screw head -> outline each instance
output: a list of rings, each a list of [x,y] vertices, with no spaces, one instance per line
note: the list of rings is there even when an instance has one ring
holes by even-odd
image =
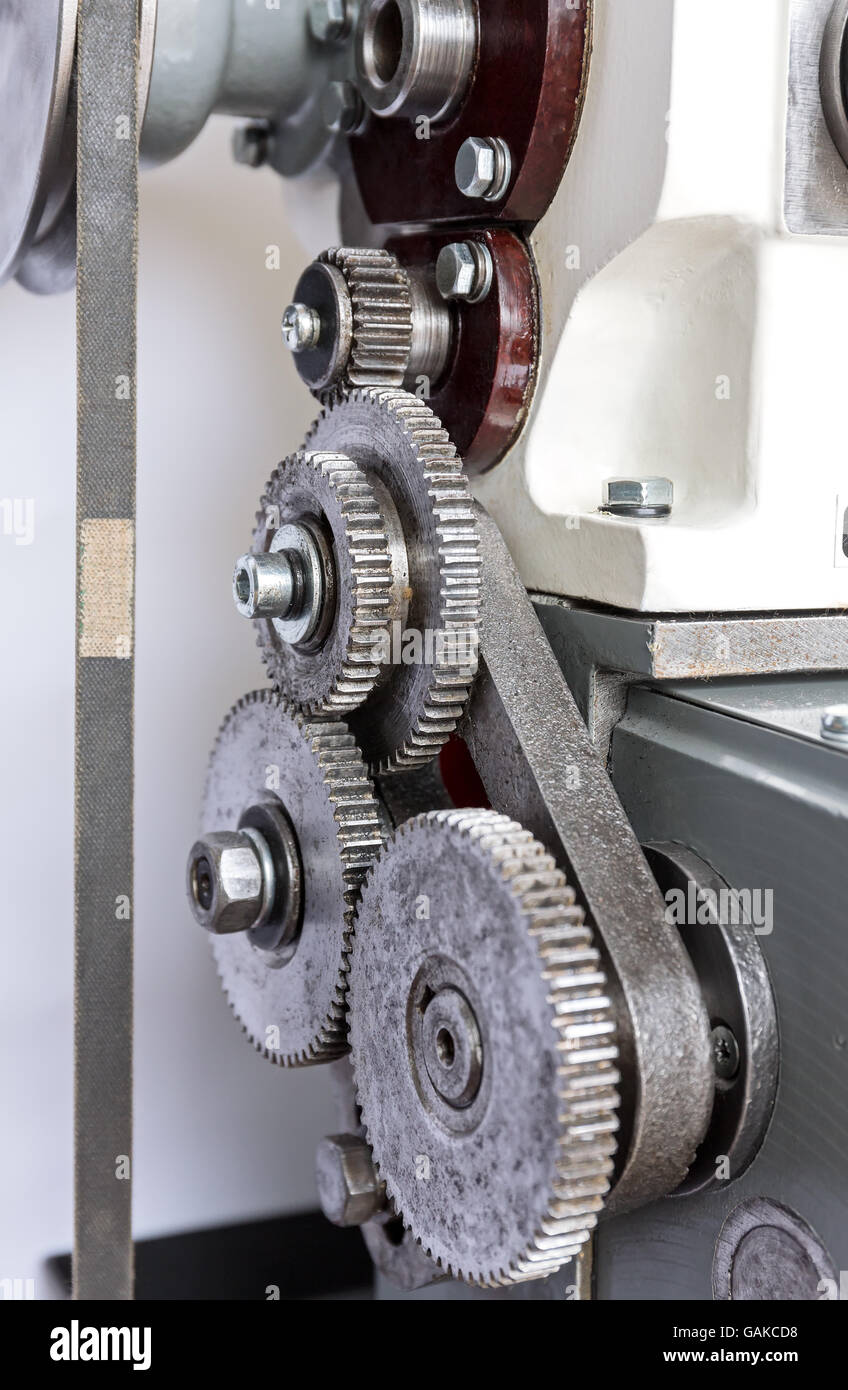
[[[673,483],[668,478],[660,477],[643,478],[614,478],[604,481],[602,509],[615,515],[648,518],[668,516],[671,512],[674,498]]]
[[[371,1151],[366,1142],[353,1134],[328,1136],[320,1142],[316,1154],[316,1177],[320,1203],[325,1216],[335,1225],[345,1227],[362,1225],[380,1212],[386,1201],[385,1186],[380,1180],[374,1167]]]
[[[309,26],[313,37],[320,43],[335,43],[347,37],[350,31],[351,23],[350,6],[346,0],[312,0],[309,9]]]
[[[718,1079],[728,1081],[733,1080],[738,1074],[741,1060],[740,1049],[736,1038],[731,1029],[724,1025],[718,1025],[712,1029],[711,1042],[715,1073]]]
[[[821,723],[821,732],[823,738],[848,745],[848,705],[831,707],[822,714]]]
[[[187,893],[192,912],[200,925],[214,934],[229,934],[250,929],[261,915],[267,890],[260,858],[252,838],[244,832],[223,832],[206,835],[195,843],[189,855],[187,867]]]
[[[463,242],[449,244],[441,249],[436,264],[436,281],[439,292],[445,300],[460,300],[471,303],[479,302],[489,293],[493,278],[493,262],[488,247],[479,242]]]
[[[327,131],[349,135],[356,133],[361,129],[366,117],[365,103],[355,85],[347,81],[334,81],[329,84],[322,102],[322,115]]]
[[[312,307],[299,303],[292,303],[285,310],[282,317],[281,329],[284,342],[291,352],[295,354],[314,348],[318,343],[321,331],[321,320],[317,311]]]
[[[466,139],[460,147],[455,160],[455,179],[458,190],[467,198],[481,198],[495,202],[504,196],[511,176],[511,156],[507,143],[498,137],[472,137]]]
[[[298,596],[298,575],[289,552],[282,551],[268,554],[247,554],[240,557],[236,563],[233,576],[233,595],[237,610],[247,619],[266,618],[285,618],[289,616]]]
[[[232,142],[233,157],[237,163],[253,168],[258,168],[266,163],[270,153],[270,131],[267,125],[255,122],[237,127],[233,133]]]

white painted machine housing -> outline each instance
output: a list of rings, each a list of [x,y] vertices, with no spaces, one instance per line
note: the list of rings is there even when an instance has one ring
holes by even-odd
[[[848,245],[839,237],[795,237],[786,232],[781,213],[788,54],[788,4],[778,0],[681,0],[674,11],[670,0],[596,0],[592,76],[571,164],[551,209],[532,237],[542,291],[542,362],[528,427],[505,461],[475,484],[476,493],[498,522],[529,588],[626,609],[656,613],[828,609],[848,606],[848,558],[843,551],[848,482],[843,440],[846,373],[843,327],[848,320]],[[599,512],[604,478],[654,476],[672,478],[676,501],[669,519],[647,521],[618,519]]]

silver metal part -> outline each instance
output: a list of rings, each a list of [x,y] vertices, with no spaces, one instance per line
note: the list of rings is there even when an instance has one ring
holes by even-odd
[[[671,513],[674,497],[672,481],[664,477],[634,478],[619,477],[605,480],[603,490],[602,510],[617,516],[648,519],[666,517]]]
[[[336,608],[337,574],[331,548],[321,529],[310,522],[305,515],[296,520],[279,525],[270,540],[269,554],[283,554],[293,576],[298,580],[294,602],[286,613],[271,618],[271,622],[281,643],[287,646],[316,645],[322,643],[333,621]]]
[[[412,341],[410,354],[403,385],[420,396],[423,383],[425,396],[433,393],[449,366],[455,340],[456,324],[453,310],[442,298],[437,289],[435,266],[413,267],[409,272],[412,316]]]
[[[479,541],[470,490],[454,446],[433,412],[410,393],[373,389],[353,391],[345,401],[325,409],[305,443],[308,450],[340,449],[358,464],[369,483],[383,488],[393,504],[405,540],[409,579],[405,629],[393,624],[392,641],[384,653],[385,679],[374,689],[366,704],[350,716],[351,726],[370,765],[380,773],[418,767],[434,758],[456,727],[464,708],[477,666],[477,628],[481,588]]]
[[[297,931],[275,949],[245,933],[214,937],[213,948],[223,986],[235,1014],[254,1047],[270,1060],[288,1067],[326,1061],[347,1051],[345,1016],[346,972],[355,905],[364,872],[381,844],[380,818],[372,787],[354,741],[344,724],[327,720],[311,723],[293,712],[274,694],[267,690],[248,695],[238,703],[224,722],[211,758],[202,811],[202,824],[236,829],[252,819],[256,806],[270,805],[285,815],[301,853],[301,907]]]
[[[707,1016],[693,967],[674,928],[665,921],[664,905],[628,819],[606,773],[498,529],[482,508],[478,508],[482,565],[488,584],[481,631],[481,668],[461,731],[493,804],[518,819],[548,848],[577,890],[596,927],[616,996],[623,1077],[621,1166],[609,1205],[617,1211],[669,1193],[683,1181],[708,1127],[714,1096],[714,1077]]]
[[[679,843],[653,843],[644,846],[648,862],[663,894],[667,916],[677,928],[697,974],[711,1026],[710,1043],[716,1080],[713,1112],[709,1127],[689,1172],[675,1194],[721,1189],[746,1171],[760,1149],[772,1115],[778,1084],[780,1047],[777,1013],[771,982],[751,909],[751,893],[731,892],[728,884],[692,851]]]
[[[0,7],[0,52],[3,62],[3,76],[0,82],[0,127],[5,132],[0,148],[0,284],[21,272],[33,244],[48,237],[60,218],[75,184],[75,141],[67,129],[76,40],[77,0],[4,0]]]
[[[187,870],[187,889],[189,901],[196,921],[208,931],[222,935],[246,931],[256,924],[274,884],[266,884],[262,859],[252,838],[239,831],[208,833],[195,843],[189,855]]]
[[[238,611],[248,619],[286,617],[291,613],[297,591],[299,577],[287,550],[256,555],[251,553],[241,556],[236,563],[233,579],[233,596]]]
[[[485,298],[491,288],[493,277],[493,261],[488,247],[477,241],[450,243],[441,249],[436,264],[436,282],[440,295],[447,300],[455,299],[475,303]]]
[[[822,737],[832,742],[848,746],[848,705],[841,705],[828,710],[823,713],[821,720],[821,729]]]
[[[801,234],[848,234],[848,171],[840,150],[848,147],[844,98],[839,70],[846,12],[844,0],[790,0],[790,47],[785,162],[784,217],[788,230]]]
[[[348,81],[333,81],[327,87],[322,104],[322,113],[326,128],[334,134],[351,135],[360,132],[363,128],[367,113],[362,97],[354,84]]]
[[[435,122],[447,118],[459,103],[470,79],[477,46],[478,22],[475,0],[362,0],[356,34],[356,60],[360,90],[370,109],[380,117],[401,116],[414,120],[425,117]]]
[[[469,199],[483,199],[494,202],[502,199],[508,188],[512,173],[512,162],[510,150],[505,141],[499,137],[469,137],[460,145],[455,164],[455,179],[458,190]]]
[[[316,594],[314,582],[304,587],[304,597],[280,617],[271,612],[276,581],[273,569],[267,584],[269,611],[260,612],[253,601],[250,560],[244,568],[248,598],[242,612],[257,619],[257,640],[272,679],[287,699],[313,713],[350,713],[364,702],[386,672],[381,657],[394,622],[403,623],[407,612],[409,573],[403,531],[389,496],[346,455],[320,452],[294,455],[279,465],[269,481],[257,517],[253,558],[261,576],[278,554],[291,566],[301,558],[290,550],[292,537],[298,530],[314,542],[319,536],[332,568],[332,603],[327,602],[327,584],[321,579],[327,613],[309,619],[320,640],[305,640],[302,612],[310,613],[309,594]]]
[[[315,1170],[319,1200],[323,1213],[332,1224],[341,1227],[360,1226],[374,1217],[385,1207],[385,1188],[374,1168],[370,1149],[364,1140],[353,1134],[340,1134],[323,1138],[317,1147]]]
[[[815,1232],[797,1213],[780,1203],[764,1197],[758,1197],[738,1204],[724,1222],[716,1243],[713,1265],[713,1299],[732,1301],[821,1301],[824,1286],[838,1290],[838,1277],[833,1259]]]
[[[571,1259],[589,1237],[609,1186],[618,1109],[615,1025],[599,956],[574,894],[542,845],[509,818],[490,811],[434,812],[401,825],[364,884],[350,965],[351,1047],[355,1085],[376,1168],[406,1226],[443,1269],[467,1281],[495,1286],[546,1276]]]
[[[234,132],[232,142],[233,157],[237,163],[253,168],[262,167],[268,160],[272,137],[267,123],[253,122],[237,127]]]
[[[312,35],[319,43],[337,43],[347,37],[351,30],[353,7],[352,0],[311,0],[309,7],[309,27]]]
[[[294,302],[285,308],[281,322],[281,330],[285,344],[292,353],[296,354],[317,347],[322,327],[320,317],[316,310],[304,304]]]

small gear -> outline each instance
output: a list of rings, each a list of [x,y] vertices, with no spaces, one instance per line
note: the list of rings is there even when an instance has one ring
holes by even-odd
[[[347,1050],[345,1009],[346,977],[354,910],[363,876],[383,842],[377,801],[353,737],[344,723],[308,720],[267,689],[242,697],[224,721],[211,757],[203,805],[203,830],[236,830],[255,807],[269,804],[285,815],[293,833],[300,861],[300,926],[294,941],[281,951],[260,949],[246,932],[214,937],[213,945],[220,976],[233,1011],[256,1049],[274,1062],[288,1067],[332,1060]]]
[[[403,537],[408,577],[405,588],[406,608],[402,619],[395,619],[384,659],[387,670],[364,704],[350,716],[351,726],[370,765],[380,774],[419,766],[435,758],[461,718],[476,671],[481,582],[478,529],[470,490],[456,450],[435,414],[417,397],[406,392],[370,388],[354,391],[344,400],[326,408],[308,436],[305,448],[316,451],[339,450],[356,462],[371,485],[389,499]]]
[[[254,535],[253,553],[263,556],[273,550],[276,536],[286,524],[309,521],[326,535],[332,559],[333,595],[327,606],[330,617],[320,641],[292,642],[280,619],[256,617],[257,640],[270,677],[286,699],[313,715],[346,714],[361,705],[381,676],[381,666],[375,662],[374,643],[402,613],[402,580],[393,563],[393,528],[379,499],[360,468],[348,457],[335,453],[300,453],[284,460],[273,473],[263,496]]]
[[[445,1271],[472,1283],[495,1286],[548,1276],[577,1254],[588,1238],[609,1187],[618,1107],[615,1022],[593,934],[561,871],[539,843],[512,820],[491,811],[436,811],[404,823],[368,873],[358,908],[349,979],[350,1037],[356,1091],[373,1159],[404,1224]]]
[[[340,398],[350,388],[377,385],[401,388],[409,365],[413,339],[412,294],[409,276],[392,253],[378,249],[341,247],[326,250],[304,271],[295,290],[294,303],[287,309],[283,322],[284,335],[294,352],[297,369],[308,388],[324,403]]]

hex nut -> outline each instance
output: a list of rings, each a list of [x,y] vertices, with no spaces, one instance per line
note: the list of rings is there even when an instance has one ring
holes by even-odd
[[[479,137],[473,136],[466,139],[459,148],[455,163],[455,177],[458,190],[467,198],[482,198],[492,202],[502,198],[508,186],[511,175],[512,163],[510,152],[506,142],[497,137]]]
[[[619,477],[606,480],[603,486],[602,510],[618,515],[639,517],[666,516],[672,509],[674,498],[673,482],[664,477],[628,478]]]
[[[194,844],[189,855],[187,867],[187,890],[190,906],[197,922],[213,934],[230,934],[250,929],[260,917],[265,903],[266,890],[260,858],[251,837],[243,832],[222,832],[205,835]]]
[[[478,242],[457,242],[445,246],[441,249],[436,264],[436,282],[440,295],[447,300],[460,300],[471,303],[479,302],[487,295],[491,287],[494,273],[492,256],[487,246]]]
[[[309,27],[313,37],[320,43],[336,43],[349,36],[351,25],[350,5],[347,0],[312,0],[309,9]]]
[[[370,1148],[364,1140],[350,1133],[325,1137],[317,1146],[315,1171],[320,1203],[325,1216],[333,1224],[344,1228],[362,1225],[380,1212],[386,1203],[385,1185],[381,1182],[373,1164]]]

